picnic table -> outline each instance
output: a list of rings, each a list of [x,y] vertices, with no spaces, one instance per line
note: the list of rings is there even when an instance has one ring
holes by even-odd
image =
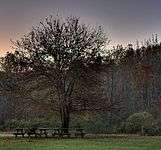
[[[22,129],[24,128],[17,128],[13,134],[14,134],[16,138],[19,136],[25,137],[26,134],[29,138],[33,136],[36,138],[37,137],[43,137],[43,136],[47,138],[49,136],[49,132],[52,136],[52,137],[56,137],[57,136],[61,138],[63,138],[65,136],[69,137],[68,138],[72,135],[76,136],[74,137],[79,137],[84,138],[85,134],[84,129],[82,128],[76,128],[75,130],[64,128],[52,128],[54,129],[46,128],[30,128],[24,129],[26,128]]]
[[[57,134],[60,138],[61,137],[65,136],[70,137],[71,135],[68,130],[67,128],[56,128],[52,129],[52,135],[54,138]]]
[[[53,128],[52,131],[52,136],[55,137],[56,135],[60,136],[60,129],[58,128]]]
[[[41,138],[42,135],[45,135],[46,139],[48,136],[48,132],[46,132],[50,129],[48,128],[39,128],[38,130],[41,132],[39,133]]]
[[[33,136],[38,137],[39,136],[40,137],[41,136],[40,133],[39,133],[37,128],[28,128],[27,130],[26,128],[26,133],[28,136],[29,137]]]
[[[17,139],[18,135],[19,135],[23,137],[25,136],[25,130],[22,128],[16,128],[14,133],[13,133]]]

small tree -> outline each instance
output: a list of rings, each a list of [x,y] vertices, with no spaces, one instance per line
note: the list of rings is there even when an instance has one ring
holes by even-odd
[[[146,112],[142,112],[140,113],[136,113],[132,115],[127,119],[126,126],[126,131],[132,133],[136,133],[138,132],[143,133],[143,128],[147,128],[151,127],[153,122],[153,118],[152,115]]]
[[[80,77],[87,75],[86,70],[89,64],[94,63],[97,58],[102,51],[107,41],[106,35],[101,27],[93,28],[84,24],[80,24],[79,18],[75,17],[68,17],[65,19],[59,16],[49,16],[42,21],[38,26],[34,27],[30,33],[26,35],[20,40],[14,43],[15,49],[16,51],[13,53],[8,53],[4,60],[4,64],[5,68],[13,72],[17,73],[21,73],[32,72],[38,76],[42,76],[49,80],[50,84],[52,83],[52,87],[53,91],[56,91],[56,95],[53,100],[55,106],[55,110],[59,112],[61,117],[62,125],[63,128],[68,128],[69,126],[70,114],[73,108],[72,103],[71,97],[75,87]]]

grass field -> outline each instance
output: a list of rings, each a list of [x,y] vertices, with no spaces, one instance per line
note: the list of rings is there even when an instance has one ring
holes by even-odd
[[[148,137],[144,138],[131,138],[111,139],[113,138],[105,139],[64,139],[60,140],[56,139],[45,139],[37,140],[33,139],[29,140],[30,139],[25,139],[3,138],[0,139],[0,150],[161,150],[161,138],[153,137],[154,138]]]

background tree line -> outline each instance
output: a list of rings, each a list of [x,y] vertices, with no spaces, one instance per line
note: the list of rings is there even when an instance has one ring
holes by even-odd
[[[146,41],[140,46],[138,41],[135,50],[130,43],[126,48],[119,45],[110,52],[105,54],[105,46],[109,41],[106,35],[101,27],[93,28],[79,23],[79,18],[75,17],[69,17],[64,19],[59,16],[49,16],[29,33],[20,40],[14,43],[15,49],[15,53],[8,53],[1,61],[2,66],[1,77],[1,104],[5,110],[1,110],[1,120],[2,124],[8,120],[15,119],[19,119],[27,121],[36,118],[47,118],[53,116],[59,116],[59,121],[62,127],[69,128],[70,124],[81,124],[82,116],[86,122],[97,119],[102,129],[112,128],[116,126],[121,126],[121,123],[125,121],[132,114],[145,111],[153,115],[155,120],[160,120],[160,93],[160,83],[161,45],[158,41],[157,36],[153,36],[152,39]],[[79,121],[73,121],[77,115],[81,118]]]

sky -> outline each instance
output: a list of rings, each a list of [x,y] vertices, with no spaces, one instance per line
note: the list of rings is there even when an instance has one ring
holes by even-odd
[[[105,31],[111,40],[109,47],[113,45],[121,44],[125,45],[131,43],[135,43],[136,40],[140,40],[149,39],[153,34],[157,33],[160,38],[161,36],[161,0],[0,0],[0,55],[4,54],[8,51],[12,51],[12,44],[9,40],[15,40],[20,39],[23,35],[27,33],[31,30],[32,26],[37,25],[41,19],[57,11],[63,15],[74,15],[80,17],[81,21],[85,23],[90,24],[94,26],[102,25]]]

